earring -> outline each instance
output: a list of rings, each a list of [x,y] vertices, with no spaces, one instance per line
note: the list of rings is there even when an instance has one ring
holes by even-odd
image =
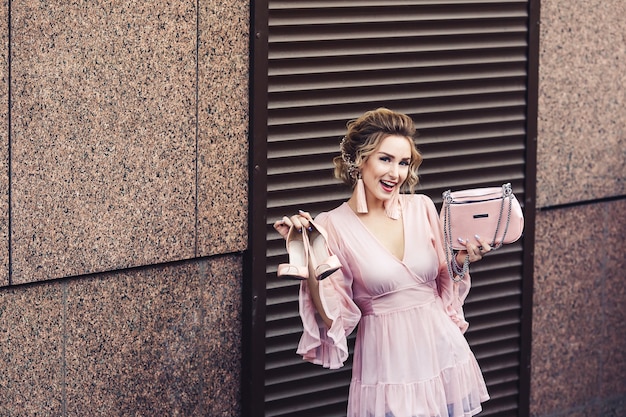
[[[356,190],[356,197],[357,213],[368,213],[368,209],[367,204],[364,183],[359,172],[355,188]]]

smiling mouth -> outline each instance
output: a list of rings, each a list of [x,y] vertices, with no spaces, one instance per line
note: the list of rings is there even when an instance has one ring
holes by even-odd
[[[388,192],[392,192],[394,188],[396,185],[396,183],[383,181],[381,180],[380,182],[382,186],[383,189]]]

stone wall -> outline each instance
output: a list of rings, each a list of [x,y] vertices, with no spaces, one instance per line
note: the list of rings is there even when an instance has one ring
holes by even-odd
[[[539,95],[536,243],[535,247],[533,329],[531,369],[531,413],[533,417],[588,416],[616,417],[626,415],[626,292],[623,280],[626,263],[626,120],[626,4],[622,0],[573,2],[541,0],[540,72]]]
[[[0,3],[0,104],[0,208],[0,416],[54,415],[145,415],[234,416],[240,413],[242,251],[247,248],[247,186],[249,45],[249,2],[187,1],[72,2],[49,0]]]

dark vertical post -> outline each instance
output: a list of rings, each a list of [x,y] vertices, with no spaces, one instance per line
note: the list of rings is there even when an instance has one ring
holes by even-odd
[[[250,85],[249,166],[249,224],[248,229],[249,239],[244,261],[243,303],[242,396],[242,416],[259,417],[264,415],[265,322],[266,287],[267,179],[268,55],[268,0],[251,2],[250,59]]]
[[[525,214],[526,222],[524,237],[523,281],[522,296],[521,340],[520,377],[520,397],[518,415],[521,417],[530,415],[530,396],[531,374],[532,319],[533,301],[535,229],[536,199],[537,145],[538,89],[540,14],[540,0],[529,0],[528,41],[527,117],[525,187]]]

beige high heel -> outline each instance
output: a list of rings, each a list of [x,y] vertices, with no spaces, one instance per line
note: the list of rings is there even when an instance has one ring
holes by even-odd
[[[328,246],[327,239],[327,232],[320,226],[311,221],[312,229],[310,239],[310,248],[309,250],[311,263],[317,280],[323,280],[342,267],[341,263],[336,255],[332,254]]]
[[[304,227],[300,233],[295,227],[291,226],[286,241],[286,247],[289,257],[289,263],[278,264],[277,272],[277,276],[282,278],[302,280],[306,280],[309,276],[308,259],[309,261],[309,244],[307,234]]]

